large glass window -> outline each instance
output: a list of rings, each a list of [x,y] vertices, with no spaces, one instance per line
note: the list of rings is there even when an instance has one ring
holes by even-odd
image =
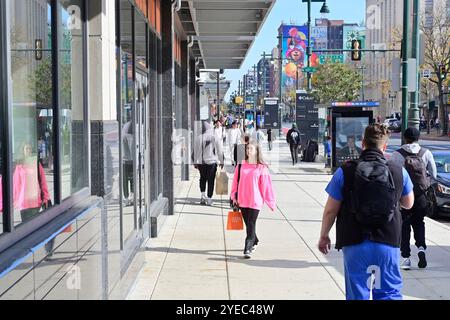
[[[53,167],[54,151],[52,73],[52,63],[51,40],[52,35],[51,20],[51,0],[15,0],[10,2],[10,34],[12,86],[12,108],[13,176],[13,193],[15,213],[14,218],[15,225],[28,221],[41,212],[44,207],[54,200]]]
[[[121,121],[122,133],[122,193],[123,197],[122,202],[123,239],[127,240],[137,226],[134,207],[134,189],[135,187],[134,174],[135,138],[133,118],[134,120],[134,69],[133,46],[133,6],[126,0],[120,1],[120,28],[121,62],[120,66],[121,70],[121,109],[122,117]]]
[[[81,12],[83,12],[83,0],[60,0],[58,8],[61,23],[58,34],[60,47],[59,68],[60,76],[58,80],[59,84],[60,108],[60,141],[61,167],[62,199],[66,198],[78,191],[87,186],[85,142],[84,95],[83,66],[83,61],[84,44]]]

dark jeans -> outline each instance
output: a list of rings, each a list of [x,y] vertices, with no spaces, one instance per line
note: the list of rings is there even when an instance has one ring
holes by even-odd
[[[411,227],[412,227],[414,233],[415,245],[418,247],[422,247],[426,250],[425,235],[425,227],[424,218],[426,215],[428,209],[427,206],[428,204],[424,195],[415,198],[415,203],[412,209],[408,210],[402,210],[402,217],[403,221],[402,226],[402,230],[401,253],[403,258],[407,258],[410,257],[411,251],[410,247]]]
[[[38,215],[40,212],[40,208],[30,208],[32,209],[27,209],[20,211],[22,222],[23,223],[25,223],[30,220],[34,217]],[[54,243],[55,237],[45,244],[45,249],[48,254],[52,252],[54,247]]]
[[[207,194],[208,198],[212,198],[214,191],[214,187],[217,169],[217,164],[203,164],[198,166],[200,173],[200,191],[205,193],[206,189],[206,184],[208,184],[208,190]]]
[[[259,241],[256,235],[256,222],[260,211],[256,209],[246,208],[241,208],[242,215],[246,226],[247,238],[246,236],[244,252],[251,249],[253,245],[257,245]]]
[[[293,165],[297,163],[298,163],[298,151],[299,145],[294,144],[290,144],[290,148],[291,154]]]
[[[268,140],[268,145],[269,151],[271,151],[273,146],[273,144],[271,140]]]

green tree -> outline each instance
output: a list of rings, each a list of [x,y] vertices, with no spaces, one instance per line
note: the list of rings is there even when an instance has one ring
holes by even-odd
[[[351,101],[355,100],[359,97],[362,85],[362,75],[359,73],[349,65],[338,63],[328,63],[326,64],[320,65],[313,77],[313,86],[315,90],[313,94],[320,103],[330,103],[336,101]]]

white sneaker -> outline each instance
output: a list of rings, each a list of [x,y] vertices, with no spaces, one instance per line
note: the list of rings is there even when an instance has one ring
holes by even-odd
[[[202,192],[200,204],[202,205],[206,205],[206,195],[203,193]]]
[[[402,265],[401,263],[401,268],[404,270],[410,270],[411,268],[411,262],[410,258],[403,258]]]
[[[213,201],[212,198],[208,198],[207,200],[207,204],[208,206],[212,206],[213,205]]]

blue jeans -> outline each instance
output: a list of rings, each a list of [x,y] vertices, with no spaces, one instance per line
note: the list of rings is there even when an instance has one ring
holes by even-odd
[[[403,285],[399,262],[400,258],[400,249],[391,246],[366,240],[361,244],[343,247],[345,275],[346,295],[347,300],[370,300],[370,288],[373,288],[372,295],[374,300],[402,300],[401,290]]]

